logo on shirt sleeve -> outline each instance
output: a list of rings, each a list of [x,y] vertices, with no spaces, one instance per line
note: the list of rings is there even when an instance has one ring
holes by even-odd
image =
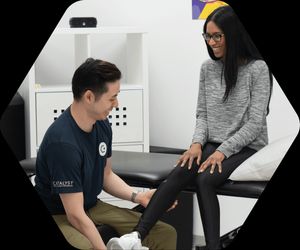
[[[101,142],[99,145],[99,152],[100,156],[104,156],[106,154],[107,150],[107,146],[105,142]]]
[[[53,181],[53,187],[73,187],[73,181]]]

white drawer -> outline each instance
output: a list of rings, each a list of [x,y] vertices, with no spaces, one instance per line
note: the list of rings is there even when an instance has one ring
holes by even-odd
[[[37,129],[36,134],[37,141],[36,142],[38,148],[40,144],[48,127],[52,124],[54,120],[58,118],[64,110],[70,106],[73,100],[72,92],[37,92],[36,95],[36,125]]]
[[[143,152],[143,146],[142,144],[136,145],[119,145],[113,144],[112,146],[112,150],[119,151],[124,151],[139,152]]]
[[[108,117],[112,127],[113,133],[113,143],[136,142],[143,142],[143,90],[121,90],[118,96],[119,106],[118,108],[114,108]]]
[[[118,97],[119,103],[119,107],[113,109],[108,118],[112,127],[113,133],[113,143],[126,143],[143,142],[143,90],[121,90]],[[35,146],[39,147],[45,133],[48,128],[53,122],[73,101],[73,95],[71,91],[54,91],[50,92],[36,92],[36,125],[37,129],[36,134],[37,141]],[[127,146],[121,145],[123,151],[136,151],[143,152],[143,145],[133,145]],[[119,145],[113,147],[120,148]]]

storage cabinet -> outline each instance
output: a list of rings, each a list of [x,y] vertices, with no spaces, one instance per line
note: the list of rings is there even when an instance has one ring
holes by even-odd
[[[143,99],[143,89],[137,89],[129,88],[125,86],[120,92],[118,96],[119,106],[118,108],[114,108],[108,117],[111,126],[113,131],[113,143],[114,149],[120,150],[124,149],[128,151],[143,151]],[[38,148],[47,129],[72,102],[73,98],[71,90],[55,87],[57,88],[50,88],[37,91],[35,96],[36,100],[36,140],[36,147]],[[128,143],[136,143],[133,145],[128,145]],[[137,143],[141,143],[138,145],[134,145]]]
[[[143,142],[143,90],[133,89],[122,89],[118,96],[119,103],[119,107],[113,109],[109,116],[109,120],[113,130],[114,137],[113,141],[114,143]]]

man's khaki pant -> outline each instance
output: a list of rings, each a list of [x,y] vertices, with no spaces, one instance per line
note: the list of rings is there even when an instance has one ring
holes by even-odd
[[[98,200],[96,205],[92,208],[87,211],[87,214],[95,224],[106,224],[113,227],[121,236],[124,234],[130,233],[137,224],[141,214],[125,208],[120,208],[106,203]],[[171,226],[165,223],[159,221],[155,225],[150,232],[147,237],[143,240],[142,245],[147,247],[152,250],[172,250],[176,249],[176,233],[175,229]],[[68,221],[66,215],[52,215],[55,221],[65,237],[68,242],[73,246],[79,249],[92,249],[92,246],[88,239],[71,225]]]

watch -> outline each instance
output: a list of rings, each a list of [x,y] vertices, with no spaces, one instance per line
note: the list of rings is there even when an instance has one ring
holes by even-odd
[[[131,195],[131,201],[135,203],[135,200],[138,193],[137,191],[133,191]]]

